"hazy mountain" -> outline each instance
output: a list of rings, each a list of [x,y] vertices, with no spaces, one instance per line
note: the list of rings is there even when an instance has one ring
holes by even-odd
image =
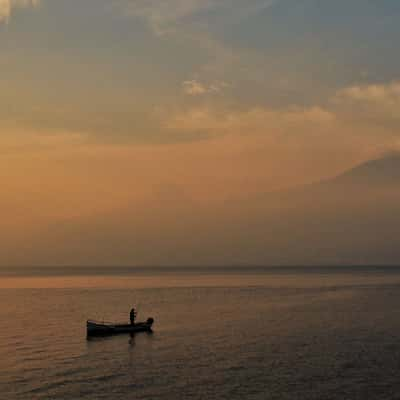
[[[338,184],[367,185],[367,186],[380,185],[378,186],[387,185],[400,185],[400,154],[392,154],[385,157],[368,161],[345,172],[333,179],[327,181],[326,183],[331,184],[333,183]]]
[[[222,207],[201,207],[189,201],[183,202],[178,195],[171,200],[181,207],[171,207],[166,203],[161,203],[159,208],[124,209],[105,215],[96,215],[86,218],[74,218],[56,223],[39,231],[35,239],[24,244],[15,244],[21,249],[18,264],[57,265],[213,265],[313,265],[400,264],[400,156],[392,155],[381,159],[369,161],[328,180],[279,192],[265,194],[256,198],[250,197],[244,201],[229,201]]]
[[[263,206],[257,201],[258,215],[265,231],[260,230],[260,222],[253,224],[258,227],[255,235],[264,235],[264,256],[267,263],[310,264],[400,264],[400,155],[391,155],[383,158],[369,161],[349,170],[332,179],[282,192],[268,195],[263,198]]]

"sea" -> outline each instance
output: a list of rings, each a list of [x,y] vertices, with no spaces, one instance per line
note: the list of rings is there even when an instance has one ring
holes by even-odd
[[[328,267],[238,268],[9,268],[0,270],[0,399],[8,400],[19,399],[216,399],[400,399],[400,267]],[[86,319],[128,322],[131,307],[138,309],[138,321],[154,317],[153,332],[88,339],[86,335]]]

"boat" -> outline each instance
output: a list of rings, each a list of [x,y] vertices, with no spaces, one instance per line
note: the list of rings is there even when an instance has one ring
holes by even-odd
[[[87,336],[102,336],[120,334],[127,333],[148,332],[152,332],[152,326],[154,322],[154,318],[149,318],[144,322],[138,322],[134,324],[114,323],[101,321],[87,320]]]

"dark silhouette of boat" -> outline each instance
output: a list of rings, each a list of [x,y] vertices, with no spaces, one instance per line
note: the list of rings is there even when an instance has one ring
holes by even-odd
[[[102,322],[91,320],[87,320],[87,336],[102,336],[120,334],[127,333],[148,332],[152,332],[152,326],[154,322],[153,318],[148,318],[146,322],[140,322],[132,324],[123,324],[107,322]]]

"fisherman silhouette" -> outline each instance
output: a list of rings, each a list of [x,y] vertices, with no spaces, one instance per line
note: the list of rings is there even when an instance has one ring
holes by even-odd
[[[135,324],[135,320],[137,313],[135,309],[136,308],[132,308],[130,312],[130,319],[131,325],[134,325]]]

